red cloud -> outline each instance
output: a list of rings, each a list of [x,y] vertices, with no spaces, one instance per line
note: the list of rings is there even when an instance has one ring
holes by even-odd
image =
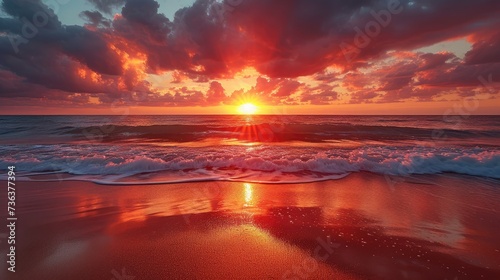
[[[493,28],[499,24],[500,2],[495,0],[457,1],[401,1],[397,13],[392,13],[390,18],[380,19],[388,8],[388,1],[274,0],[247,0],[221,14],[219,2],[214,0],[198,0],[192,6],[179,10],[172,21],[158,11],[159,3],[153,0],[128,0],[92,1],[102,12],[109,13],[112,8],[124,5],[120,13],[110,20],[97,12],[85,12],[81,14],[91,22],[86,26],[64,26],[54,14],[25,43],[27,26],[23,18],[32,19],[37,10],[51,11],[39,0],[3,0],[2,7],[7,16],[0,18],[0,99],[15,94],[37,98],[42,91],[47,99],[60,98],[60,93],[65,93],[78,103],[94,96],[104,103],[114,102],[184,106],[198,105],[202,106],[232,103],[240,95],[254,96],[266,104],[329,104],[339,98],[334,88],[341,85],[353,93],[350,102],[380,102],[410,99],[429,100],[450,89],[481,86],[477,77],[500,76],[500,33]],[[207,93],[182,87],[174,89],[162,95],[145,80],[148,74],[161,74],[171,70],[174,74],[174,82],[181,82],[188,78],[204,83],[219,78],[230,78],[247,67],[253,67],[262,75],[250,91],[227,93],[219,82],[211,82]],[[464,36],[473,44],[463,61],[450,53],[425,54],[413,53],[412,49]],[[297,81],[296,77],[313,75],[320,85],[310,85]],[[347,59],[341,46],[345,43],[356,47],[356,55]],[[370,38],[366,45],[355,44],[361,33]],[[325,69],[332,66],[341,70],[333,75],[324,75]],[[376,35],[369,32],[377,23],[379,29]],[[12,40],[19,51],[12,47]]]

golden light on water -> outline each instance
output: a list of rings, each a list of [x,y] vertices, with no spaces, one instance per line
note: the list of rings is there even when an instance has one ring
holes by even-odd
[[[244,187],[245,201],[245,205],[243,206],[248,206],[252,205],[253,199],[253,186],[249,183],[244,183]]]

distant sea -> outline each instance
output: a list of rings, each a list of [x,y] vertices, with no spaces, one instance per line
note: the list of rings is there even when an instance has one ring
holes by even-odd
[[[83,180],[106,184],[143,184],[213,180],[283,183],[310,182],[340,178],[352,172],[370,172],[389,175],[399,175],[452,173],[500,179],[500,116],[308,116],[286,115],[260,116],[222,115],[218,116],[0,116],[0,168],[5,171],[9,165],[15,165],[19,176],[27,180],[35,175],[66,180]]]

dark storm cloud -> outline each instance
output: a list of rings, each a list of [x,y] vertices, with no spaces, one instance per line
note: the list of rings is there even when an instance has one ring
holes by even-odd
[[[405,99],[420,93],[426,97],[438,96],[439,92],[424,91],[423,87],[461,87],[478,85],[478,75],[500,75],[500,36],[494,27],[498,26],[500,15],[500,1],[492,0],[460,1],[452,0],[356,0],[352,1],[330,0],[256,0],[226,1],[225,7],[217,0],[198,0],[191,6],[178,10],[172,21],[159,12],[159,2],[152,0],[89,0],[99,11],[84,11],[80,15],[90,23],[84,27],[62,25],[57,16],[39,0],[3,0],[2,8],[8,16],[0,19],[0,70],[13,74],[0,76],[6,86],[0,87],[0,95],[10,94],[16,86],[24,87],[34,86],[72,93],[107,94],[99,99],[108,103],[121,95],[132,96],[137,92],[145,92],[145,96],[151,100],[156,98],[145,80],[146,74],[159,74],[174,70],[174,82],[190,79],[205,83],[218,78],[230,78],[244,68],[253,67],[264,76],[257,79],[252,93],[239,92],[227,93],[219,82],[210,82],[208,93],[185,88],[177,89],[159,97],[160,103],[200,105],[227,103],[240,94],[255,94],[267,104],[301,103],[326,104],[338,99],[333,84],[341,85],[354,93],[352,102]],[[467,36],[473,47],[463,60],[449,53],[427,54],[411,52],[416,48]],[[298,82],[295,77],[312,75],[324,90]],[[135,57],[145,58],[145,70],[130,62]],[[114,9],[120,7],[121,13],[108,21],[102,13],[110,14]],[[378,67],[372,67],[392,54],[395,60]],[[330,75],[326,69],[332,66],[339,71]],[[361,68],[372,69],[370,73],[360,73]],[[40,26],[32,26],[34,21],[43,22]],[[410,54],[405,57],[396,57],[406,52]]]
[[[198,0],[190,7],[178,10],[172,23],[163,15],[158,13],[158,2],[151,0],[144,1],[128,0],[122,11],[123,17],[115,20],[114,27],[120,35],[137,43],[148,56],[148,63],[152,70],[158,72],[174,69],[214,77],[229,76],[247,66],[255,67],[260,73],[273,77],[293,77],[318,73],[328,66],[335,65],[349,69],[354,69],[370,59],[376,59],[390,50],[404,50],[423,46],[469,34],[492,26],[495,18],[500,15],[500,2],[491,0],[465,1],[433,1],[359,0],[355,1],[305,0],[286,1],[248,0],[221,12],[220,4],[214,0]],[[367,35],[366,28],[371,26],[374,31],[374,23],[379,29],[375,37]],[[356,51],[352,58],[341,44],[352,46]],[[390,6],[399,13],[389,14]]]
[[[115,35],[125,39],[142,52],[147,54],[147,62],[152,72],[160,72],[161,69],[166,70],[185,69],[186,65],[182,63],[183,57],[185,54],[185,50],[180,51],[176,51],[174,46],[167,43],[167,37],[171,32],[172,24],[169,19],[162,14],[158,13],[159,4],[155,1],[151,0],[128,0],[122,10],[122,15],[113,21],[113,31]]]
[[[3,0],[1,6],[3,11],[14,18],[24,22],[31,21],[32,24],[35,20],[43,22],[45,17],[47,22],[43,25],[45,29],[56,29],[61,27],[61,22],[57,18],[53,10],[39,0]]]
[[[473,44],[473,48],[466,54],[465,60],[467,64],[475,64],[496,63],[500,63],[500,31],[496,30],[492,31],[494,32],[491,34],[485,34],[480,38]]]
[[[122,12],[123,17],[124,17],[130,21],[135,22],[141,23],[147,25],[151,28],[155,28],[157,25],[157,20],[161,17],[158,13],[159,3],[153,0],[128,0],[125,6],[123,7]]]
[[[97,33],[80,26],[65,26],[61,24],[55,15],[48,13],[52,11],[40,1],[35,0],[27,1],[18,1],[4,0],[2,6],[6,12],[10,14],[12,18],[2,19],[0,29],[7,32],[8,36],[0,36],[0,67],[13,73],[22,79],[22,83],[30,83],[44,86],[48,88],[72,92],[102,92],[113,87],[89,84],[77,74],[78,69],[84,66],[102,75],[117,76],[122,74],[121,62],[119,57],[111,50],[104,34]],[[37,17],[40,23],[46,22],[46,24],[37,24]],[[41,21],[45,16],[47,20]]]
[[[226,17],[226,34],[231,34],[231,28],[237,26],[244,35],[245,43],[239,47],[240,56],[249,59],[244,64],[253,64],[261,73],[275,77],[309,75],[317,72],[332,64],[343,66],[361,60],[374,59],[388,50],[413,48],[427,45],[466,34],[481,27],[478,23],[499,15],[500,2],[496,1],[481,0],[477,2],[463,1],[397,1],[400,13],[391,15],[391,19],[384,28],[379,24],[380,32],[372,38],[367,37],[366,46],[355,45],[358,27],[366,37],[366,29],[370,22],[376,22],[373,13],[387,12],[389,1],[290,1],[280,0],[274,1],[256,0],[254,1],[245,1]],[[356,47],[360,53],[352,60],[348,62],[340,46],[342,42]],[[200,47],[212,48],[218,44],[209,44]],[[216,33],[216,37],[224,37]],[[190,34],[198,32],[194,30]]]
[[[59,34],[59,43],[63,49],[64,53],[75,58],[79,61],[84,63],[91,69],[101,74],[114,75],[118,75],[122,74],[121,63],[118,56],[110,49],[102,35],[77,26],[68,26]]]

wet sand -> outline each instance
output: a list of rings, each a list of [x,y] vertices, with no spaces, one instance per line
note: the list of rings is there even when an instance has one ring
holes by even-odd
[[[7,272],[5,228],[0,232],[0,279],[117,279],[412,279],[500,279],[500,181],[454,175],[417,176],[410,178],[387,177],[366,173],[357,173],[340,180],[305,184],[281,185],[266,185],[250,183],[216,182],[134,186],[108,186],[76,181],[54,182],[17,182],[16,273]],[[6,208],[6,190],[0,193],[2,209]],[[0,218],[6,223],[6,211],[2,210]]]

